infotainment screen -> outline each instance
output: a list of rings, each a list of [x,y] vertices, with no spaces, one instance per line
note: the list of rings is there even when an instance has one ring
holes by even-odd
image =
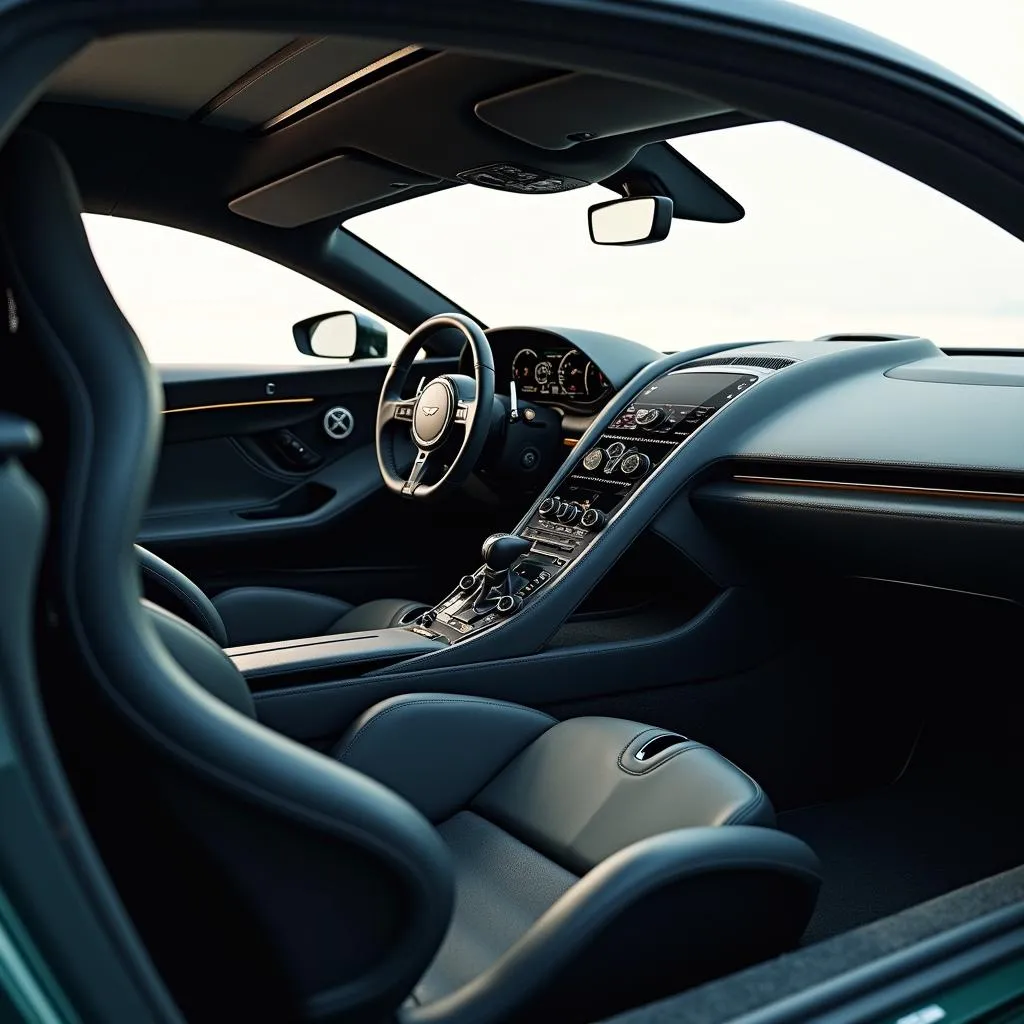
[[[745,382],[750,380],[750,375],[713,372],[686,372],[668,374],[644,390],[636,399],[637,405],[686,405],[695,406],[703,404],[707,399],[732,386],[743,387]]]

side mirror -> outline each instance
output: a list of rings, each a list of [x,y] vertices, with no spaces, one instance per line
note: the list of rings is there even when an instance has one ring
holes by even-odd
[[[387,330],[384,325],[365,314],[359,314],[349,311],[340,311],[316,316],[293,325],[293,335],[297,348],[304,354],[327,358],[352,360],[383,357],[387,351]]]
[[[642,196],[618,199],[592,206],[588,210],[590,236],[593,243],[601,245],[638,245],[661,241],[668,236],[673,216],[673,202],[671,198],[660,196]]]

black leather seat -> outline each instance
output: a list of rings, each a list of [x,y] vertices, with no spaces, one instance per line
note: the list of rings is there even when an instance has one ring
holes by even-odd
[[[135,548],[142,574],[143,591],[149,600],[173,612],[203,631],[223,647],[234,647],[275,641],[396,627],[410,622],[430,606],[413,600],[389,598],[372,600],[355,606],[329,595],[276,587],[238,587],[225,590],[211,599],[190,579],[166,561],[140,545]]]
[[[327,755],[306,749],[259,725],[246,684],[218,644],[174,614],[142,600],[134,543],[159,446],[159,386],[92,260],[70,171],[50,141],[27,133],[13,138],[0,155],[0,220],[18,343],[49,374],[47,390],[21,392],[22,411],[36,411],[43,434],[42,460],[33,465],[53,511],[42,578],[38,652],[51,726],[86,818],[133,923],[188,1020],[377,1020],[490,1022],[538,1019],[589,1020],[770,956],[797,942],[814,905],[818,882],[817,858],[801,841],[773,829],[772,807],[756,783],[714,751],[636,723],[610,719],[554,720],[537,710],[437,693],[396,698],[368,711]],[[127,929],[118,907],[107,908],[112,931]]]

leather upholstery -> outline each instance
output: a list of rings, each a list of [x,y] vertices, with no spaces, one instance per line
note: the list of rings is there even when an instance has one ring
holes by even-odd
[[[629,844],[674,829],[733,824],[775,825],[774,810],[759,784],[715,751],[692,740],[667,750],[663,756],[645,765],[632,756],[645,741],[665,732],[630,721],[593,717],[568,720],[549,730],[504,769],[473,801],[473,808],[569,869],[583,874]]]
[[[221,647],[204,633],[165,609],[148,601],[143,601],[163,645],[185,672],[194,679],[199,680],[204,688],[222,701],[248,717],[255,719],[255,709],[251,693],[244,679]]]
[[[387,699],[366,712],[347,731],[333,751],[340,761],[375,778],[406,798],[433,822],[441,822],[464,808],[508,763],[543,733],[556,725],[555,719],[541,712],[515,704],[478,698],[435,693],[426,693]]]
[[[213,604],[224,622],[228,638],[225,646],[236,647],[273,641],[329,635],[335,622],[353,606],[329,596],[285,588],[265,587],[239,587],[224,591],[213,598]]]
[[[626,772],[619,760],[646,729],[633,723],[551,725],[546,716],[494,702],[395,703],[372,711],[354,730],[336,760],[300,746],[258,725],[229,659],[193,626],[142,604],[134,545],[159,447],[160,386],[92,260],[70,171],[51,142],[28,134],[14,137],[0,155],[0,223],[13,257],[13,287],[25,327],[19,346],[38,355],[44,372],[30,393],[46,397],[39,407],[46,440],[39,472],[53,515],[42,586],[46,615],[38,651],[56,738],[90,827],[134,924],[188,1020],[379,1020],[391,1017],[481,1024],[536,1019],[554,1009],[565,1022],[590,1020],[779,952],[799,940],[818,889],[816,859],[803,842],[767,828],[674,826],[761,814],[746,779],[728,781],[730,766],[695,747],[642,772]],[[509,865],[505,899],[519,918],[465,969],[487,909],[490,867]],[[584,860],[621,845],[574,885],[545,849],[518,856],[531,826],[548,849]],[[600,827],[593,836],[574,818],[564,829],[554,814],[572,785],[579,786]],[[413,805],[345,760],[384,773],[396,765],[396,781],[435,814],[457,811],[436,830]],[[623,813],[623,834],[601,812],[627,792],[638,805],[657,792],[651,807]],[[511,824],[479,829],[473,788]],[[412,775],[430,775],[436,763],[448,790],[436,803]],[[418,985],[433,1001],[397,1009]],[[705,778],[718,795],[700,801],[694,794]],[[506,861],[487,859],[488,842],[508,852]],[[417,736],[424,722],[447,743]],[[558,736],[581,743],[581,760]],[[542,798],[544,764],[552,792]],[[462,724],[440,721],[442,707]],[[673,831],[651,834],[660,819]],[[404,757],[411,747],[430,761]]]
[[[190,579],[170,564],[139,544],[135,547],[143,577],[143,589],[147,598],[184,619],[203,631],[223,647],[235,647],[277,641],[393,627],[408,621],[428,606],[408,599],[377,599],[355,606],[331,596],[280,587],[246,587],[230,588],[211,599]]]
[[[646,999],[687,979],[700,981],[769,947],[778,951],[796,940],[815,904],[818,861],[804,843],[771,830],[776,818],[769,799],[757,783],[713,749],[687,738],[645,761],[636,761],[636,751],[666,731],[626,720],[591,717],[558,722],[532,708],[481,698],[424,692],[387,699],[361,715],[335,748],[334,755],[399,792],[435,822],[453,855],[456,889],[454,915],[442,946],[405,1007],[406,1021],[530,1020],[556,1005],[565,1019],[579,1019],[588,1005],[594,1016],[606,1016],[627,992]],[[685,926],[705,913],[716,917],[714,928]],[[565,949],[566,928],[578,928],[579,947]]]
[[[84,813],[134,924],[188,1020],[331,1018],[345,1013],[384,1018],[405,998],[435,952],[449,920],[453,892],[450,855],[434,828],[408,803],[367,777],[271,732],[207,692],[170,653],[141,600],[140,577],[134,546],[159,451],[161,387],[94,262],[81,219],[81,204],[67,163],[48,139],[24,132],[9,139],[0,153],[0,228],[12,261],[12,288],[20,315],[19,347],[36,378],[20,380],[23,402],[37,417],[46,442],[33,469],[48,495],[52,519],[41,598],[53,612],[41,623],[40,670],[54,714],[52,732],[65,757]]]
[[[155,604],[165,608],[200,629],[222,647],[228,646],[228,635],[223,620],[212,602],[196,584],[173,566],[147,549],[136,544],[135,551],[142,574],[143,593]]]

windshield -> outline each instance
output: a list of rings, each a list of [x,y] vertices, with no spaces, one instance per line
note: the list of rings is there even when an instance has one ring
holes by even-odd
[[[466,184],[351,219],[344,226],[492,326],[520,324],[580,327],[622,335],[667,352],[716,342],[810,338],[827,333],[880,332],[922,334],[944,347],[1024,347],[1024,245],[980,216],[920,183],[849,148],[786,124],[769,122],[681,138],[670,143],[733,196],[747,210],[744,219],[728,225],[676,220],[666,241],[639,247],[595,246],[588,237],[587,207],[616,195],[599,185],[555,195],[520,196]]]

